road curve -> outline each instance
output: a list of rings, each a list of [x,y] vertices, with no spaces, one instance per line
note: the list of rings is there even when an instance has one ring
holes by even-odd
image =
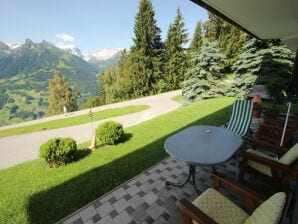
[[[79,144],[91,139],[92,133],[92,127],[90,123],[80,125],[32,133],[5,137],[0,138],[0,170],[38,157],[39,146],[50,138],[59,137],[70,137],[76,140]],[[113,120],[122,123],[125,128],[153,118],[165,113],[172,111],[181,105],[171,99],[182,92],[180,90],[174,91],[138,99],[112,104],[93,108],[93,112],[95,112],[107,109],[123,107],[131,105],[150,105],[149,109],[139,112],[107,119],[94,122],[92,126],[96,127],[101,123],[107,120]],[[65,118],[64,114],[33,121],[26,122],[19,124],[1,127],[0,130],[45,122],[46,121]],[[68,116],[76,116],[84,114],[88,115],[88,109],[75,112]]]

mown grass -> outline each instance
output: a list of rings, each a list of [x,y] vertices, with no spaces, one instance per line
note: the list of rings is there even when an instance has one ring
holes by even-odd
[[[84,149],[89,143],[81,145],[80,155],[81,159],[66,166],[52,169],[48,168],[42,160],[38,159],[4,170],[0,171],[0,223],[53,223],[68,215],[83,206],[160,161],[167,156],[163,146],[165,139],[170,135],[191,125],[199,124],[220,125],[226,122],[230,115],[233,98],[220,98],[216,99],[203,100],[150,120],[124,130],[130,138],[126,142],[110,147],[98,147],[96,151],[89,154]]]
[[[40,131],[53,129],[67,127],[87,123],[90,121],[89,116],[86,112],[86,115],[82,115],[73,117],[69,117],[51,121],[41,123],[37,124],[20,127],[9,129],[4,130],[0,130],[0,137],[15,135],[35,132]],[[119,108],[112,109],[108,109],[100,111],[93,113],[93,121],[95,121],[109,118],[133,113],[142,111],[151,108],[147,105],[139,105],[135,106],[130,106]]]

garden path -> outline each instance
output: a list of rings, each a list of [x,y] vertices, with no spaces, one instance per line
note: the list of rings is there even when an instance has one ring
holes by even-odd
[[[92,134],[91,123],[80,125],[32,133],[5,137],[0,138],[0,170],[38,157],[38,151],[41,144],[51,138],[58,137],[71,137],[76,140],[78,144],[85,142],[91,139]],[[181,94],[181,90],[174,91],[138,99],[112,104],[93,108],[92,112],[108,109],[124,107],[132,105],[149,105],[150,109],[139,112],[107,119],[94,122],[92,126],[96,127],[101,123],[110,120],[122,123],[125,128],[145,121],[171,111],[179,107],[180,104],[172,100],[173,97]],[[65,118],[64,114],[42,119],[4,127],[0,127],[0,130],[28,125],[41,123],[47,121],[64,118]],[[71,113],[69,116],[76,116],[84,114],[88,115],[89,109]]]

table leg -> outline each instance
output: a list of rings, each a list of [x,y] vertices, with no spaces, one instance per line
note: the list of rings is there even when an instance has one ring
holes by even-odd
[[[167,181],[164,183],[168,186],[171,185],[177,187],[182,187],[187,184],[190,180],[191,176],[192,178],[192,179],[196,193],[199,195],[199,193],[197,187],[196,188],[195,174],[196,168],[195,170],[195,165],[191,165],[193,164],[189,165],[189,171],[188,176],[185,182],[181,183],[175,183]]]

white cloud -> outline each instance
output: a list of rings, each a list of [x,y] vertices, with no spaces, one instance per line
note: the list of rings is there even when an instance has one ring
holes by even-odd
[[[56,37],[64,41],[70,42],[74,42],[75,38],[72,36],[68,34],[57,34]]]

